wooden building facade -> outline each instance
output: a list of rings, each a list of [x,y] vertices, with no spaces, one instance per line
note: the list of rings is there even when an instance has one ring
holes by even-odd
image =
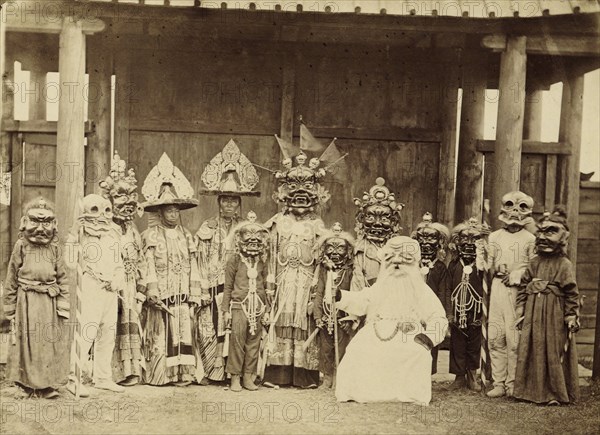
[[[281,158],[274,135],[297,141],[300,116],[315,136],[326,141],[336,137],[339,149],[348,153],[348,182],[325,181],[333,199],[322,215],[327,224],[339,220],[347,230],[354,228],[354,201],[381,175],[405,207],[403,229],[408,235],[426,210],[448,225],[482,213],[483,198],[490,198],[492,216],[496,216],[502,194],[520,188],[535,197],[537,215],[560,201],[571,210],[579,210],[579,175],[583,74],[600,67],[600,8],[597,1],[369,1],[309,2],[59,1],[6,1],[2,13],[2,172],[12,174],[11,206],[0,206],[3,270],[17,233],[22,205],[40,193],[58,202],[59,226],[63,235],[73,221],[78,197],[97,190],[98,180],[108,172],[113,128],[115,150],[135,169],[140,184],[165,150],[198,191],[203,167],[232,137],[253,163],[278,170]],[[541,143],[539,93],[558,81],[564,84],[559,143]],[[17,59],[41,86],[30,108],[30,121],[13,121],[12,64]],[[253,209],[263,221],[278,211],[272,196],[276,182],[270,173],[261,171],[261,198],[244,200],[243,210]],[[483,141],[485,89],[500,89],[496,141]],[[44,92],[46,72],[60,72],[59,122],[46,122]],[[217,210],[216,201],[208,197],[201,207],[184,213],[184,223],[192,231]],[[111,76],[116,79],[114,125],[111,121]],[[578,234],[578,213],[570,213],[573,240]],[[591,217],[591,231],[599,232],[599,220]],[[459,88],[463,90],[461,114],[457,113]],[[90,122],[84,122],[83,105],[88,104]],[[571,258],[578,259],[576,243],[571,244]],[[89,86],[84,86],[85,73],[89,74]]]

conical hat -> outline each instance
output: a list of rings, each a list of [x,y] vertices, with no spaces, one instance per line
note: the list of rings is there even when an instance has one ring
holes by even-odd
[[[157,164],[149,173],[142,188],[142,193],[147,201],[143,206],[145,210],[150,212],[158,210],[161,206],[170,205],[175,205],[181,210],[192,208],[198,206],[198,200],[193,198],[194,194],[193,188],[187,179],[179,169],[175,167],[166,153],[163,153]]]
[[[201,177],[206,189],[200,190],[198,194],[205,195],[257,196],[260,196],[260,192],[251,190],[255,187],[259,180],[257,172],[253,165],[245,155],[241,153],[237,145],[232,139],[225,146],[209,163],[205,168]]]

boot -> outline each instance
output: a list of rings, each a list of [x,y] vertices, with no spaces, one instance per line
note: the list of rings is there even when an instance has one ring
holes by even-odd
[[[258,390],[258,386],[254,383],[254,377],[252,374],[246,373],[243,376],[242,380],[242,384],[243,388],[248,389],[246,390],[254,391]]]
[[[482,389],[480,382],[479,384],[479,380],[477,377],[477,370],[467,370],[467,385],[469,389],[473,391],[480,392]]]
[[[333,383],[333,379],[332,375],[325,374],[323,378],[323,383],[322,381],[321,387],[326,388],[332,388]]]
[[[452,391],[463,389],[467,386],[467,382],[465,376],[466,375],[456,375],[454,382],[450,385],[448,389]]]
[[[230,387],[231,391],[237,392],[241,392],[242,391],[242,387],[240,383],[240,375],[232,375],[231,379],[231,383]]]
[[[487,391],[487,396],[491,398],[497,398],[502,397],[506,394],[504,386],[500,385],[496,385],[493,389],[488,392]]]

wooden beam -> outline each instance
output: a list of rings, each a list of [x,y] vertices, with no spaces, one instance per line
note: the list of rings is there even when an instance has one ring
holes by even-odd
[[[600,39],[596,36],[591,36],[587,37],[583,36],[553,35],[543,35],[539,36],[529,36],[527,39],[526,50],[527,54],[559,56],[589,56],[600,57]],[[503,34],[497,34],[495,35],[489,35],[482,38],[481,45],[485,48],[491,49],[495,51],[505,51],[507,46],[507,36]]]
[[[85,81],[85,50],[86,42],[82,22],[67,18],[63,19],[62,30],[60,34],[59,61],[60,86],[63,97],[59,101],[59,118],[57,132],[57,140],[56,163],[62,168],[61,177],[57,178],[56,185],[56,198],[60,198],[60,207],[57,207],[57,217],[58,225],[61,230],[59,234],[64,243],[69,231],[75,221],[78,207],[78,201],[83,197],[84,189],[85,162],[84,149],[84,100],[83,89]]]
[[[527,56],[525,50],[527,38],[522,36],[512,36],[508,38],[506,51],[502,53],[499,82],[499,100],[494,160],[496,167],[496,176],[492,184],[491,212],[492,228],[497,228],[501,226],[498,218],[501,199],[504,194],[511,191],[519,190],[521,163],[521,151],[525,97],[526,63]]]
[[[44,9],[41,2],[28,0],[21,0],[13,3],[7,3],[1,10],[1,18],[6,24],[6,30],[10,32],[45,33],[53,33],[58,34],[62,32],[64,20],[80,21],[82,32],[87,35],[102,32],[106,26],[102,20],[88,13],[85,17],[77,17],[72,14],[75,4],[69,5],[68,2],[61,3],[56,1],[51,8]]]
[[[457,54],[455,62],[439,70],[440,80],[444,82],[442,100],[443,106],[441,116],[442,138],[440,145],[438,183],[437,220],[452,228],[454,224],[455,208],[455,186],[457,163],[457,130],[458,92],[460,81],[459,59]]]
[[[88,136],[88,145],[86,149],[86,175],[85,194],[100,192],[99,182],[109,174],[111,162],[111,81],[113,68],[112,51],[104,49],[101,36],[89,36],[87,57],[89,78],[88,107],[88,118],[94,121],[96,127],[94,132]]]
[[[544,142],[524,140],[522,142],[522,154],[563,155],[567,155],[571,154],[571,148],[566,144],[562,142]],[[496,141],[490,140],[477,140],[477,151],[484,153],[494,153]]]
[[[461,112],[456,185],[456,222],[461,222],[472,217],[481,217],[483,204],[483,157],[477,147],[479,138],[483,137],[485,119],[484,115],[485,101],[485,94],[487,79],[487,56],[470,51],[465,54],[463,63],[462,86],[463,91]]]
[[[568,255],[575,268],[577,260],[578,217],[580,193],[580,168],[583,103],[584,81],[584,75],[572,75],[568,70],[563,82],[563,88],[559,134],[559,140],[570,145],[571,151],[570,155],[559,156],[558,160],[557,201],[565,206],[568,214],[568,221],[570,232],[570,242],[568,246]]]
[[[16,121],[11,119],[4,122],[2,130],[8,132],[31,133],[41,133],[56,134],[58,130],[58,122],[54,121],[37,120],[27,121]],[[86,135],[92,133],[95,128],[94,122],[90,120],[82,123],[84,132]]]

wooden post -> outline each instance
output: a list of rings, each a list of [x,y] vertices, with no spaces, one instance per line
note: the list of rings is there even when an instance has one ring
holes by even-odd
[[[598,298],[597,305],[596,314],[595,337],[594,345],[593,364],[592,379],[600,382],[600,298]],[[600,280],[599,278],[598,286],[598,290],[600,293]]]
[[[5,127],[5,122],[13,119],[14,105],[14,90],[13,86],[14,74],[14,59],[7,53],[6,46],[6,26],[3,17],[0,17],[0,72],[1,76],[0,87],[0,173],[4,178],[4,174],[12,173],[12,177],[11,185],[20,180],[11,172],[12,170],[11,135],[1,129]],[[1,256],[0,261],[0,265],[1,269],[0,278],[3,282],[7,268],[8,262],[12,249],[13,240],[11,240],[11,219],[12,207],[7,204],[0,204],[0,238],[1,242],[0,251]]]
[[[61,93],[57,131],[57,149],[56,156],[57,168],[60,172],[56,182],[56,198],[60,198],[60,207],[57,207],[57,219],[61,238],[63,243],[74,222],[78,209],[78,201],[83,197],[85,164],[84,155],[84,90],[85,68],[85,36],[82,30],[82,23],[73,17],[68,16],[63,18],[62,30],[60,34],[59,53],[59,82]]]
[[[505,193],[519,189],[520,179],[521,155],[525,98],[526,62],[526,36],[508,36],[507,41],[506,51],[502,53],[501,59],[499,85],[499,101],[496,138],[494,151],[495,173],[495,178],[492,183],[491,214],[492,228],[497,228],[501,226],[498,218],[502,197]]]
[[[485,94],[487,78],[487,69],[486,54],[479,52],[469,52],[463,63],[462,86],[463,90],[460,125],[457,172],[456,193],[456,223],[461,222],[472,217],[480,217],[482,213],[483,201],[483,154],[477,150],[477,141],[484,137],[485,107]]]
[[[527,90],[526,95],[524,116],[523,137],[524,140],[528,140],[541,141],[542,115],[542,102],[543,90]]]
[[[458,64],[460,59],[457,54],[456,62],[448,65],[444,72],[444,79],[440,81],[444,84],[442,94],[442,115],[441,119],[442,125],[442,140],[440,146],[440,152],[438,192],[438,204],[437,219],[452,228],[454,221],[455,193],[456,167],[457,127],[458,92],[460,81]]]
[[[109,173],[111,161],[111,79],[113,67],[112,62],[112,50],[104,43],[105,39],[101,35],[91,36],[88,42],[89,53],[87,57],[88,63],[89,85],[87,94],[88,112],[88,118],[95,123],[95,131],[88,136],[88,143],[86,151],[86,174],[85,193],[100,193],[99,182]]]
[[[582,125],[584,76],[567,73],[563,84],[563,88],[559,134],[559,140],[569,146],[571,150],[571,155],[560,155],[558,161],[557,202],[564,205],[567,211],[570,234],[568,249],[568,255],[575,269],[577,260],[577,243],[579,208],[580,174],[581,141]]]
[[[135,168],[137,161],[133,161],[132,156],[129,156],[129,125],[131,105],[134,93],[129,68],[131,53],[124,49],[115,55],[114,62],[114,70],[116,78],[115,105],[114,138],[114,150],[119,153],[120,157],[127,161],[128,165]]]

